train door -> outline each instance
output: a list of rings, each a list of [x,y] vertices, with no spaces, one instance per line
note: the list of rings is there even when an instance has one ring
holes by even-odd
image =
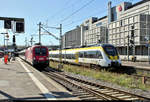
[[[75,62],[78,63],[79,61],[79,52],[75,52]]]

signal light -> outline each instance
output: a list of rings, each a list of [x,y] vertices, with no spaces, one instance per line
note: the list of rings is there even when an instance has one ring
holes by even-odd
[[[13,35],[13,42],[16,42],[15,37],[15,35]]]
[[[134,41],[132,40],[129,41],[131,42],[129,43],[134,44]]]
[[[131,26],[131,36],[133,39],[134,35],[134,26]]]
[[[24,22],[16,22],[16,33],[19,33],[24,32]]]
[[[4,28],[7,29],[11,29],[11,20],[4,20]]]

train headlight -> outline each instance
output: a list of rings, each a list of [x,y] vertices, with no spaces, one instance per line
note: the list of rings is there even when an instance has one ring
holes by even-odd
[[[49,57],[46,57],[46,60],[49,60]]]
[[[33,56],[33,60],[36,60],[35,56],[34,58]]]

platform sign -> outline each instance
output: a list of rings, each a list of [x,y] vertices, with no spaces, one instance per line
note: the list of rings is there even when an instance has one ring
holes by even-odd
[[[0,20],[3,20],[4,22],[4,28],[7,29],[11,29],[16,33],[24,33],[25,31],[24,32],[25,28],[25,25],[24,27],[25,21],[24,23],[24,18],[20,18],[6,17],[0,17]]]
[[[11,29],[12,27],[11,28],[12,23],[11,25],[11,20],[4,20],[4,28],[7,29]]]

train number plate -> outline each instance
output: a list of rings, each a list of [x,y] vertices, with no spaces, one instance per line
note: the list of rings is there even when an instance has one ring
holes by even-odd
[[[39,60],[43,60],[45,58],[39,58]]]

